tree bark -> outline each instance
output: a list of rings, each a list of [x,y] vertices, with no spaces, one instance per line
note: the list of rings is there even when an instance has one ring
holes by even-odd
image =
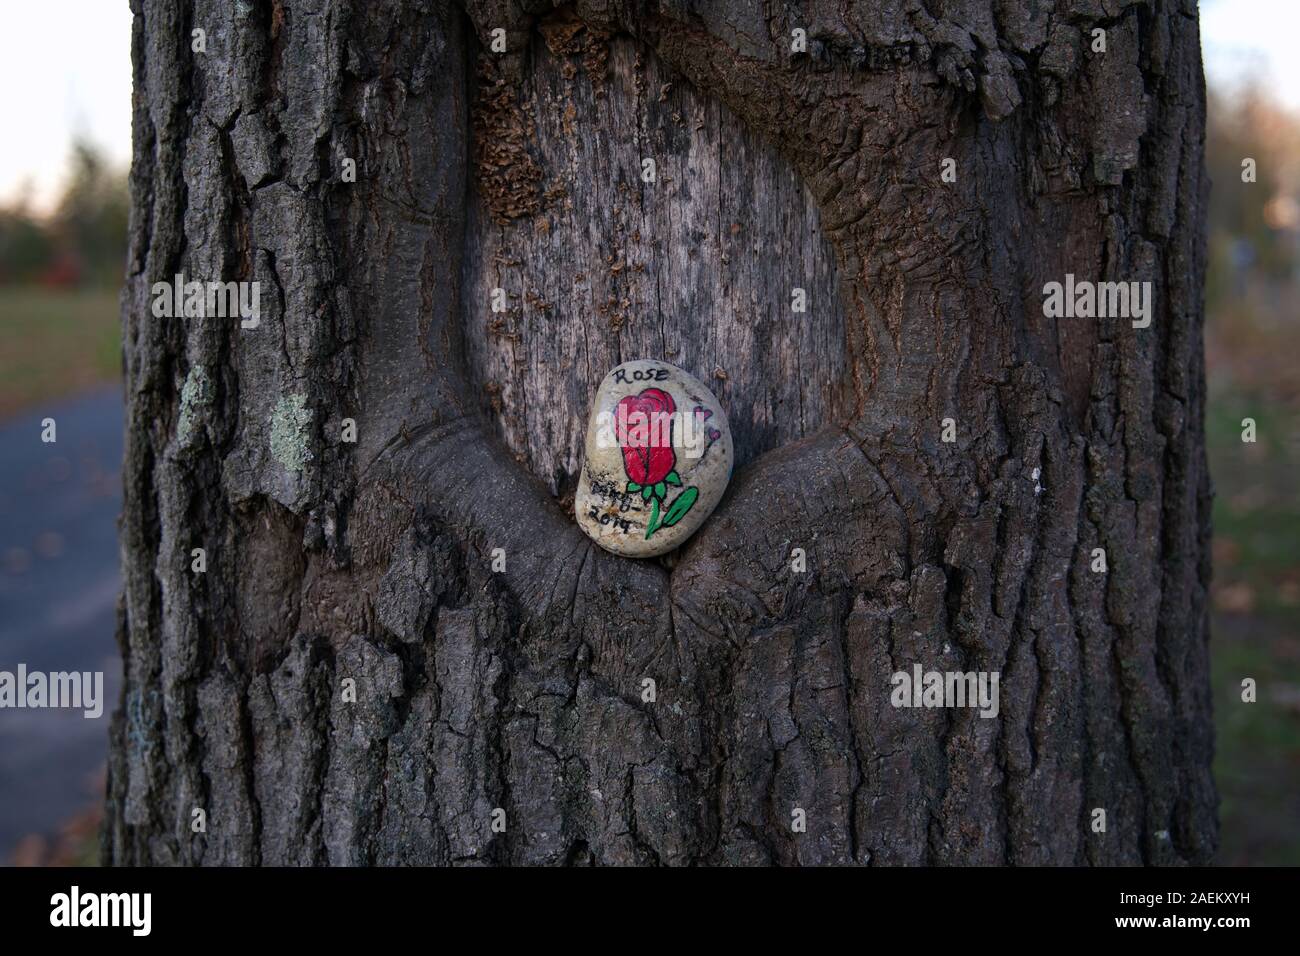
[[[1160,864],[1208,861],[1216,844],[1206,610],[1210,492],[1203,438],[1204,93],[1192,0],[745,2],[326,0],[135,2],[133,218],[123,313],[128,414],[120,633],[126,681],[113,729],[104,856],[119,864],[940,864]],[[735,429],[738,469],[722,506],[680,552],[657,561],[624,560],[594,547],[570,514],[589,399],[610,366],[637,357],[664,357],[714,385]],[[180,273],[193,280],[259,281],[263,315],[255,330],[226,317],[154,318],[151,287]],[[1154,320],[1045,318],[1041,289],[1069,273],[1095,281],[1151,281]],[[1000,673],[1000,713],[892,707],[892,674],[928,670]]]

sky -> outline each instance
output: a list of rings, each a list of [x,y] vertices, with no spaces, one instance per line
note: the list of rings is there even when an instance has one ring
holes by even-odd
[[[126,0],[0,0],[0,129],[6,134],[0,141],[0,206],[24,200],[36,211],[49,210],[60,192],[73,139],[82,135],[98,146],[113,164],[125,167],[130,158],[130,11]],[[1293,48],[1300,37],[1300,0],[1201,0],[1202,44],[1208,82],[1223,89],[1253,78],[1265,85],[1283,104],[1300,114],[1300,54]]]
[[[81,134],[96,144],[113,164],[125,167],[130,161],[131,119],[130,10],[126,0],[0,0],[0,205],[11,205],[25,196],[35,210],[47,210],[56,199],[66,173],[73,137]]]
[[[1296,113],[1300,113],[1300,59],[1295,48],[1300,39],[1300,0],[1201,0],[1201,29],[1202,51],[1208,83],[1221,89],[1231,88],[1249,80],[1257,80],[1280,102]]]

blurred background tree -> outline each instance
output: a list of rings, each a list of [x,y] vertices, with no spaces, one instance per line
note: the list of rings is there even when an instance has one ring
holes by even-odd
[[[26,205],[0,210],[0,283],[9,283],[17,281],[28,281],[46,267],[53,257],[53,241],[46,224],[33,216]]]
[[[0,209],[0,284],[22,284],[36,282],[54,288],[101,286],[116,287],[120,282],[126,251],[126,233],[129,204],[125,172],[110,168],[93,144],[82,137],[72,144],[67,185],[52,215],[40,216],[24,204],[8,209]]]
[[[40,402],[73,394],[93,385],[117,381],[120,376],[120,338],[117,302],[126,256],[128,193],[126,170],[111,165],[92,142],[81,136],[71,143],[63,190],[50,211],[38,211],[24,198],[0,210],[0,330],[6,341],[0,352],[0,418]]]
[[[125,257],[129,202],[126,178],[119,173],[109,169],[91,144],[83,140],[74,144],[70,180],[55,215],[53,224],[61,245],[81,267],[83,280],[114,285],[120,281]]]

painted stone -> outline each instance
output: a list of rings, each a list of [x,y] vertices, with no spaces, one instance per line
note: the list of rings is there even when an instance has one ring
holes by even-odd
[[[701,381],[676,366],[657,360],[634,360],[611,369],[597,390],[588,421],[584,461],[575,497],[575,513],[578,524],[600,546],[618,555],[649,558],[675,549],[697,530],[720,502],[735,464],[732,439],[725,412],[713,394]]]

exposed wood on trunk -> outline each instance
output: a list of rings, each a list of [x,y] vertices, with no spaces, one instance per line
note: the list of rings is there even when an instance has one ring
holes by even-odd
[[[504,439],[556,494],[571,493],[580,466],[587,407],[602,377],[619,362],[642,357],[666,358],[705,381],[726,402],[741,465],[768,449],[811,434],[835,418],[834,397],[844,373],[844,323],[832,250],[820,234],[817,212],[799,177],[770,146],[756,139],[726,107],[699,94],[632,39],[593,34],[575,20],[542,25],[528,53],[534,65],[518,98],[545,176],[540,184],[542,208],[495,228],[491,203],[471,203],[465,266],[465,326],[472,380]],[[506,312],[492,311],[492,292],[499,287],[506,296]],[[643,182],[643,159],[654,159],[654,183]],[[600,71],[593,78],[582,65],[594,59]],[[595,59],[593,46],[609,51]]]

